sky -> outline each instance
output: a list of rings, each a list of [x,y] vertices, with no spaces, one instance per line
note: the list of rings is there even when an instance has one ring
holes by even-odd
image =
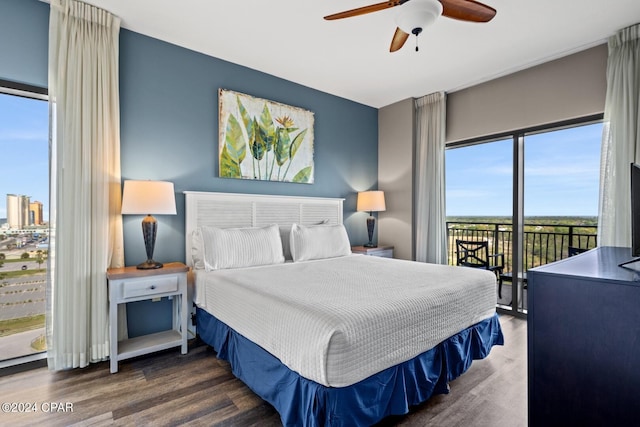
[[[49,202],[49,187],[48,102],[46,101],[22,97],[0,93],[0,218],[6,218],[6,194],[14,194],[30,196],[32,202],[39,201],[43,203],[44,220],[48,220]]]
[[[598,210],[599,176],[602,123],[587,125],[525,136],[524,149],[525,168],[524,189],[524,216],[597,216]],[[446,194],[447,216],[510,216],[512,212],[513,140],[510,139],[446,150]]]

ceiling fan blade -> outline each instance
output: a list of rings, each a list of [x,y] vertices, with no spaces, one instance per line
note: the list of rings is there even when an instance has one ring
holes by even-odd
[[[403,31],[399,28],[397,27],[390,45],[390,52],[394,52],[402,48],[405,43],[409,37],[409,34]]]
[[[489,6],[474,0],[439,0],[443,6],[443,11],[442,15],[451,18],[465,21],[476,22],[489,22],[496,14],[496,10]]]
[[[323,18],[326,20],[332,20],[346,18],[370,13],[401,5],[410,0],[391,0],[383,2],[350,10],[345,11],[326,16]]]

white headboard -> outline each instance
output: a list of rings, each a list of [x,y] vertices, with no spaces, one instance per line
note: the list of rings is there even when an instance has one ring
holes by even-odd
[[[192,232],[201,226],[210,226],[222,228],[241,227],[257,227],[276,223],[280,226],[289,226],[295,223],[306,225],[311,225],[323,222],[331,224],[343,224],[343,198],[327,198],[265,195],[230,193],[185,191],[185,226],[186,250],[185,259],[188,265],[193,266],[191,254],[191,238]]]

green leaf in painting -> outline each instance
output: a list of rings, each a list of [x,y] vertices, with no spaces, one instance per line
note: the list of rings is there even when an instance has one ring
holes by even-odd
[[[251,120],[249,114],[244,106],[241,101],[239,96],[237,96],[237,102],[241,117],[248,134],[253,126],[252,127]]]
[[[271,151],[275,142],[276,134],[275,128],[273,123],[273,119],[266,103],[265,102],[260,119],[260,127],[259,127],[263,140],[266,145],[266,150]]]
[[[240,164],[244,159],[246,155],[246,142],[240,125],[234,115],[232,113],[227,121],[225,136],[225,144],[221,155],[220,164],[221,170],[220,172],[221,176],[230,177],[241,177]]]
[[[255,137],[253,143],[251,144],[251,148],[252,154],[255,159],[259,161],[263,158],[267,150],[267,146],[263,138],[262,134],[259,130],[259,125],[257,120],[253,120],[253,129],[252,133],[253,133]]]
[[[247,133],[248,141],[248,145],[251,147],[254,143],[255,137],[256,139],[255,130],[256,126],[254,126],[255,119],[250,118],[249,114],[244,106],[241,101],[239,96],[237,96],[237,102],[241,117]]]
[[[277,164],[281,167],[285,163],[289,157],[290,146],[291,142],[289,134],[285,129],[278,127],[276,131],[276,142],[274,151],[276,159]]]
[[[308,183],[311,175],[312,167],[313,166],[308,166],[302,169],[293,177],[292,182],[301,183]]]
[[[254,127],[255,120],[253,119],[249,119],[247,130],[247,135],[248,139],[247,144],[251,148],[255,142],[256,138],[256,134],[254,130],[255,126]]]
[[[289,157],[292,159],[295,155],[303,141],[305,136],[306,136],[307,129],[302,130],[298,135],[296,135],[292,143],[291,144]]]
[[[220,157],[220,176],[230,178],[241,178],[241,172],[239,164],[235,158],[234,160],[228,151],[226,144],[223,149],[222,153]]]

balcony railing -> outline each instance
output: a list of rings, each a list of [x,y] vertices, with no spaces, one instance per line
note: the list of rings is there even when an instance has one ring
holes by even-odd
[[[597,247],[597,226],[593,225],[564,224],[560,223],[548,224],[528,223],[525,220],[524,231],[523,254],[523,266],[525,270],[569,257],[569,248],[590,249]],[[447,225],[448,245],[449,249],[448,258],[451,265],[456,265],[456,239],[478,241],[488,240],[490,252],[494,254],[500,253],[504,255],[504,272],[512,272],[512,224],[508,223],[449,221]]]

